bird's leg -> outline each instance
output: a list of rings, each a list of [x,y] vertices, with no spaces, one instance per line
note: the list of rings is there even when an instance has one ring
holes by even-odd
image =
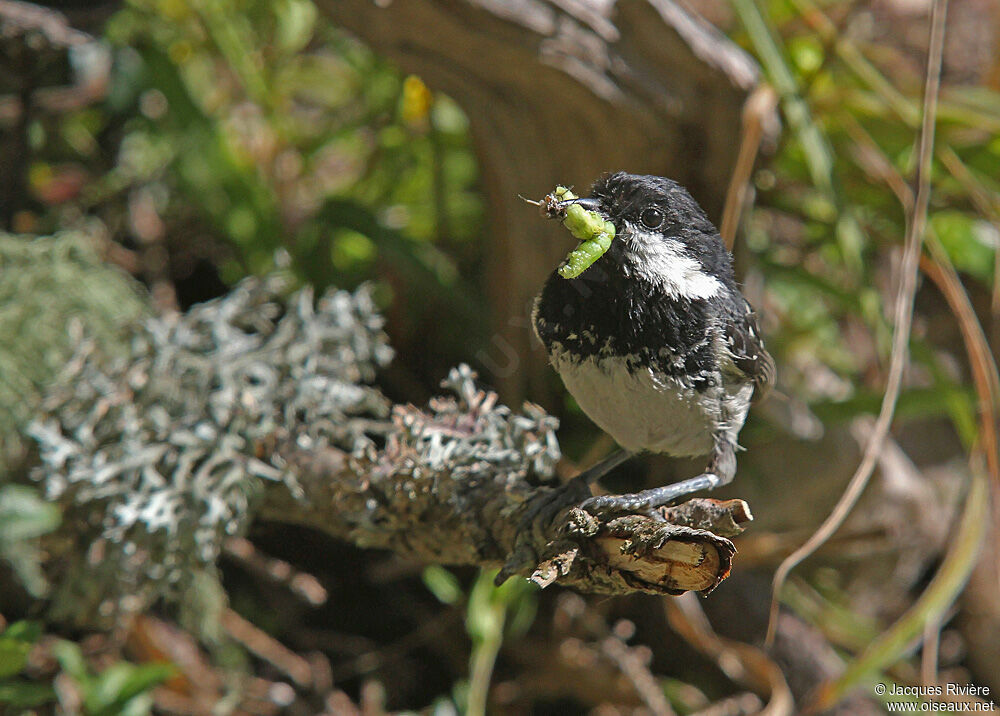
[[[569,484],[584,484],[588,485],[592,484],[606,475],[614,469],[625,462],[636,454],[623,449],[619,449],[610,455],[574,477]]]
[[[579,507],[592,514],[648,512],[655,508],[666,505],[682,497],[698,491],[715,489],[732,481],[736,471],[735,445],[729,438],[716,439],[714,452],[704,473],[695,477],[675,483],[631,494],[594,496],[584,501]]]

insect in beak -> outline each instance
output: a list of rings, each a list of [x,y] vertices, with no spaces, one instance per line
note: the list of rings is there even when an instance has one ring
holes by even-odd
[[[580,198],[576,197],[569,199],[561,199],[557,192],[547,195],[544,199],[540,201],[529,199],[519,194],[518,197],[526,203],[538,206],[542,209],[542,213],[549,218],[564,218],[569,207],[573,205],[577,205],[587,211],[593,211],[598,212],[600,208],[600,204],[599,200],[592,198]]]
[[[543,215],[551,219],[559,219],[563,224],[579,242],[578,246],[571,252],[557,270],[560,276],[567,279],[576,278],[588,268],[608,250],[615,235],[615,225],[598,212],[600,205],[598,200],[590,198],[577,198],[568,187],[558,186],[555,191],[547,195],[539,202],[521,198],[541,208]]]

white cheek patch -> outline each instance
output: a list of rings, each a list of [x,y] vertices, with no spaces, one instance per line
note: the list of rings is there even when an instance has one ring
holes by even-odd
[[[650,235],[631,227],[635,239],[626,239],[627,245],[625,252],[631,259],[631,265],[640,277],[659,285],[673,298],[708,299],[718,294],[722,287],[721,282],[715,277],[703,271],[697,260],[688,255],[680,241]]]

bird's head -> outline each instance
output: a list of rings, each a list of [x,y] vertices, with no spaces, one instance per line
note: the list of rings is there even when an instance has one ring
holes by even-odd
[[[605,268],[620,271],[625,277],[652,283],[677,298],[708,299],[728,287],[733,281],[732,260],[716,229],[686,189],[672,180],[661,177],[618,172],[605,175],[594,184],[589,196],[575,201],[586,209],[594,211],[612,222],[616,229],[615,239],[601,261]],[[591,280],[600,277],[596,271]]]

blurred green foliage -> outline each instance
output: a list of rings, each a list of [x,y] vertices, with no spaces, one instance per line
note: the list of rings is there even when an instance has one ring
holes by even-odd
[[[153,705],[152,688],[166,680],[176,671],[170,664],[152,663],[137,665],[124,661],[118,661],[95,673],[90,669],[79,646],[69,641],[60,640],[51,649],[63,672],[69,676],[80,693],[84,715],[89,716],[142,716],[151,713]]]
[[[288,248],[302,276],[322,288],[334,281],[343,286],[371,276],[381,237],[362,234],[353,221],[337,222],[340,211],[363,210],[394,237],[401,236],[416,264],[434,267],[433,274],[444,282],[455,278],[454,266],[434,266],[446,260],[426,245],[447,233],[447,241],[461,244],[477,234],[480,208],[473,186],[476,177],[464,116],[448,99],[434,96],[416,77],[405,78],[358,43],[316,21],[316,10],[308,0],[203,3],[178,0],[135,0],[107,28],[108,39],[121,49],[118,62],[131,67],[133,82],[119,89],[122,107],[136,102],[141,113],[130,124],[121,162],[138,169],[133,179],[162,179],[174,185],[171,198],[195,208],[219,235],[239,249],[237,264],[225,267],[227,281],[269,267],[276,247]]]
[[[417,76],[405,76],[357,42],[320,20],[310,0],[253,1],[131,0],[104,28],[114,62],[107,101],[34,126],[35,155],[30,171],[34,196],[53,198],[53,210],[41,213],[30,226],[37,233],[49,232],[81,214],[100,216],[117,241],[139,253],[163,237],[181,304],[209,298],[221,290],[196,272],[217,272],[225,285],[272,268],[276,250],[287,250],[298,278],[321,289],[333,285],[351,288],[366,280],[378,280],[381,304],[401,307],[390,314],[398,347],[405,352],[411,340],[418,355],[443,354],[433,358],[439,376],[483,334],[483,300],[474,278],[481,264],[482,201],[477,191],[478,172],[465,115],[448,97],[431,91]],[[139,188],[150,198],[162,228],[137,219],[129,200]],[[86,178],[76,195],[57,192],[66,178],[82,173]],[[445,330],[436,319],[445,306],[453,312],[454,323]]]
[[[901,44],[878,45],[862,32],[849,32],[855,9],[850,4],[792,0],[761,3],[733,0],[745,33],[741,38],[761,61],[768,79],[778,91],[788,126],[773,162],[756,176],[758,200],[747,224],[747,242],[760,256],[775,320],[772,343],[782,358],[782,380],[795,394],[810,400],[828,425],[873,411],[885,384],[901,248],[913,200],[925,57],[913,62]],[[971,68],[950,68],[946,55],[935,137],[926,243],[941,247],[940,258],[958,268],[974,303],[993,294],[993,321],[996,325],[1000,274],[1000,187],[994,171],[1000,157],[1000,92],[948,82],[949,70],[968,75]],[[957,319],[941,303],[917,306],[907,383],[900,398],[897,423],[914,418],[945,418],[968,450],[977,440],[978,405],[972,392]],[[832,688],[839,698],[879,672],[905,663],[922,628],[939,629],[975,566],[982,532],[956,528],[946,557],[915,603],[891,625],[878,625]],[[974,479],[962,525],[981,526],[986,519],[985,479]],[[804,609],[800,593],[791,595],[797,611],[816,625],[824,614]],[[973,506],[981,512],[969,519]]]
[[[27,665],[28,657],[32,646],[41,634],[41,628],[39,624],[33,622],[21,621],[8,626],[0,635],[0,679],[6,679],[18,673]]]
[[[744,0],[733,2],[744,29],[737,36],[761,61],[768,79],[778,91],[788,130],[782,134],[775,157],[755,175],[757,202],[745,225],[745,242],[756,255],[765,279],[769,344],[780,357],[784,389],[811,402],[826,419],[845,420],[869,410],[881,393],[888,362],[893,280],[886,254],[901,247],[905,228],[904,201],[915,169],[914,145],[920,118],[923,60],[914,62],[901,48],[867,41],[862,34],[845,31],[853,18],[851,5],[807,0],[779,0],[763,6]],[[1000,186],[993,169],[1000,160],[1000,93],[946,84],[941,97],[929,224],[931,236],[939,239],[973,291],[989,292],[996,283]],[[910,347],[916,367],[901,399],[902,415],[949,415],[962,435],[975,411],[971,393],[959,387],[968,377],[956,374],[942,349],[954,348],[919,323]]]
[[[41,635],[42,629],[40,622],[20,621],[12,624],[0,633],[0,704],[12,708],[28,708],[38,706],[55,700],[55,691],[49,683],[23,678],[20,674],[27,666],[30,652]]]
[[[60,511],[54,504],[44,501],[33,488],[21,485],[8,484],[0,486],[0,559],[8,563],[26,590],[35,598],[46,596],[48,586],[42,571],[41,553],[36,539],[55,530],[61,520]],[[0,661],[0,676],[5,668]]]
[[[15,709],[28,709],[60,701],[62,708],[71,713],[80,713],[84,716],[143,716],[152,712],[153,700],[151,690],[176,672],[170,664],[152,663],[136,665],[123,660],[108,664],[97,673],[92,671],[79,645],[61,639],[51,645],[51,651],[63,674],[68,677],[72,686],[64,684],[58,692],[50,683],[25,677],[23,673],[29,663],[29,656],[42,635],[42,623],[31,621],[20,621],[12,624],[0,634],[0,705]],[[64,701],[70,691],[75,691],[79,698],[80,708]]]

